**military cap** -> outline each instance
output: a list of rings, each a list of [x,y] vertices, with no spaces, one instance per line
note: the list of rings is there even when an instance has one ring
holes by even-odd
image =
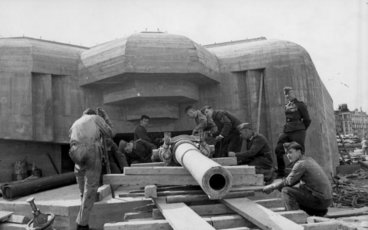
[[[293,91],[293,88],[289,86],[287,86],[283,88],[284,94],[287,95],[292,89]]]
[[[241,123],[241,124],[237,126],[238,131],[239,130],[248,129],[252,130],[253,129],[251,124],[249,123]]]
[[[299,150],[303,153],[304,153],[303,148],[300,144],[294,141],[292,142],[288,142],[283,144],[283,146],[286,152],[287,151],[291,149]]]

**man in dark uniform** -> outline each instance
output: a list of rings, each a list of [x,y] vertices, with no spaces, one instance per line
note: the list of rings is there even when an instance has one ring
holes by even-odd
[[[277,145],[275,151],[277,157],[278,169],[278,177],[285,177],[285,163],[283,157],[285,153],[283,146],[284,143],[289,142],[295,141],[301,145],[304,151],[304,146],[306,134],[306,130],[307,130],[311,122],[307,108],[307,107],[303,102],[298,100],[295,96],[294,90],[290,87],[285,87],[284,92],[285,98],[289,101],[285,106],[286,123],[284,126],[283,132],[280,134]]]
[[[289,160],[293,165],[291,173],[285,178],[274,183],[264,187],[263,192],[269,193],[276,189],[281,190],[281,196],[287,211],[300,209],[305,211],[308,215],[323,216],[327,213],[329,207],[332,201],[332,190],[330,182],[326,174],[317,162],[310,157],[306,157],[304,154],[303,147],[299,144],[295,142],[285,143],[284,146]],[[293,186],[298,184],[300,186]]]
[[[140,139],[145,141],[147,145],[148,144],[151,144],[152,148],[156,148],[156,147],[155,143],[154,145],[152,139],[150,138],[148,134],[147,129],[146,129],[149,123],[150,117],[146,115],[142,115],[140,119],[140,123],[136,128],[134,134],[134,141],[136,141]]]
[[[205,106],[200,110],[206,115],[207,119],[215,123],[217,127],[217,131],[213,133],[216,141],[215,148],[215,152],[213,157],[227,157],[229,152],[239,152],[241,148],[241,141],[240,134],[237,128],[237,126],[241,124],[240,120],[228,112],[220,110],[213,110],[213,108],[209,106]]]
[[[246,150],[235,153],[233,152],[229,152],[229,156],[233,157],[233,156],[237,157],[238,166],[243,164],[255,166],[257,174],[263,174],[265,183],[268,184],[272,182],[274,178],[274,173],[273,160],[271,155],[272,151],[268,141],[267,141],[266,137],[261,134],[254,132],[250,123],[243,123],[238,126],[238,129],[242,138],[246,143]]]
[[[152,145],[148,142],[144,140],[140,139],[136,140],[138,141],[133,141],[127,142],[123,140],[120,141],[119,146],[119,151],[124,153],[126,157],[129,164],[129,165],[133,163],[144,163],[151,162],[152,150]]]

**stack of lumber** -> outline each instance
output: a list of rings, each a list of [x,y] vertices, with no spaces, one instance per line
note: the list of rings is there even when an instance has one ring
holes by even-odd
[[[124,174],[118,175],[104,175],[104,182],[116,185],[136,185],[145,187],[122,194],[118,197],[135,197],[139,196],[152,199],[152,203],[144,206],[135,208],[133,212],[125,213],[123,222],[109,223],[104,224],[104,230],[188,230],[225,229],[229,230],[266,229],[280,230],[284,229],[303,230],[337,230],[342,226],[340,222],[332,221],[318,222],[308,221],[308,216],[303,210],[287,211],[286,212],[280,199],[252,200],[250,199],[255,193],[263,188],[263,176],[255,174],[255,168],[250,166],[237,166],[234,158],[214,159],[231,172],[234,186],[227,194],[220,199],[210,199],[184,167],[167,167],[154,163],[147,165],[141,164],[126,168]]]
[[[191,174],[184,168],[180,166],[176,167],[158,166],[152,166],[157,164],[148,163],[146,167],[144,163],[130,167],[126,167],[124,170],[124,174],[106,174],[103,179],[104,184],[140,186],[153,185],[151,184],[160,185],[198,185],[198,184]],[[226,157],[228,158],[216,158],[212,159],[229,170],[233,177],[232,182],[234,187],[243,186],[263,185],[263,175],[255,173],[255,167],[244,165],[240,166],[236,166],[236,158]]]
[[[230,192],[229,195],[232,194],[233,198],[225,198],[221,200],[197,199],[197,194],[182,195],[182,199],[171,199],[170,196],[159,196],[160,192],[153,192],[155,186],[146,186],[146,196],[153,195],[153,204],[141,207],[137,207],[134,212],[125,214],[123,222],[113,223],[107,223],[103,226],[105,230],[131,230],[136,229],[141,230],[150,229],[154,230],[187,229],[256,229],[305,229],[301,224],[307,223],[307,214],[302,211],[285,211],[279,198],[272,199],[260,200],[253,201],[247,198],[254,194],[248,186],[248,194],[244,193],[239,193],[240,189],[235,192]],[[164,192],[169,192],[169,189]]]
[[[309,217],[303,210],[285,211],[281,199],[277,198],[257,200],[250,200],[252,194],[234,196],[234,198],[225,198],[221,200],[201,200],[197,199],[196,195],[185,195],[186,199],[178,200],[167,199],[171,196],[160,196],[158,191],[155,192],[155,186],[148,186],[145,188],[146,196],[153,195],[152,199],[154,203],[135,208],[135,212],[125,213],[123,222],[109,223],[104,224],[104,230],[185,230],[189,229],[194,230],[212,230],[216,229],[229,230],[256,230],[261,229],[286,230],[349,230],[364,229],[355,227],[365,224],[364,220],[367,216],[356,217],[359,212],[362,216],[366,210],[357,210],[340,213],[334,213],[335,217],[340,217],[344,215],[345,219],[335,219],[316,217]],[[353,224],[346,219],[349,215],[354,215],[354,221],[361,221]],[[169,190],[161,191],[167,193],[173,190],[165,188]]]

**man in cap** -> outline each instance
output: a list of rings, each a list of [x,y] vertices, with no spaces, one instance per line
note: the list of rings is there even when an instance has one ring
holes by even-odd
[[[227,157],[229,152],[239,152],[241,147],[241,141],[240,134],[237,128],[237,126],[241,123],[240,120],[233,115],[226,111],[219,110],[215,110],[210,106],[204,106],[201,110],[206,116],[207,118],[215,123],[217,127],[217,131],[212,134],[216,141],[215,148],[215,152],[213,157]]]
[[[289,101],[285,106],[286,125],[284,125],[283,132],[280,134],[275,151],[277,157],[278,171],[278,177],[285,177],[285,163],[283,157],[285,153],[283,146],[284,143],[294,141],[300,144],[304,150],[304,144],[307,130],[311,122],[307,108],[307,106],[301,101],[297,100],[294,90],[290,87],[285,87],[284,92],[285,98]]]
[[[287,153],[288,160],[293,164],[292,172],[284,179],[264,187],[263,192],[269,193],[276,189],[281,190],[281,195],[286,211],[302,209],[309,215],[324,216],[327,212],[332,200],[332,190],[330,182],[326,174],[317,162],[310,157],[306,157],[302,146],[294,141],[290,143],[284,143],[285,150]],[[293,186],[299,183],[299,186]]]
[[[238,126],[239,133],[242,139],[246,144],[246,150],[235,153],[230,151],[229,156],[233,156],[237,157],[238,165],[242,165],[245,164],[255,166],[257,174],[263,174],[265,183],[268,184],[272,182],[274,178],[274,169],[273,164],[272,151],[268,141],[267,141],[266,137],[261,134],[254,132],[254,131],[250,123],[243,123]]]
[[[152,152],[152,145],[148,142],[144,140],[138,139],[139,140],[127,142],[123,140],[120,141],[119,146],[119,151],[125,154],[126,157],[129,164],[129,165],[133,163],[144,163],[151,162]]]
[[[77,226],[77,230],[89,229],[88,224],[89,216],[94,204],[98,187],[100,184],[102,164],[103,138],[111,138],[112,132],[110,127],[101,116],[97,115],[95,111],[91,109],[87,109],[79,119],[74,122],[70,129],[70,149],[69,154],[75,165],[75,172],[82,199],[81,206],[76,220]]]

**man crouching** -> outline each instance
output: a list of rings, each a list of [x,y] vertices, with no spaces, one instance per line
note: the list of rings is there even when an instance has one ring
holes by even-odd
[[[75,173],[81,194],[82,200],[80,209],[76,220],[77,226],[77,230],[89,229],[88,224],[89,216],[95,201],[96,195],[100,182],[102,166],[102,158],[103,138],[109,138],[113,135],[110,126],[108,126],[103,118],[98,115],[97,116],[95,111],[91,109],[87,109],[79,119],[75,121],[70,129],[70,149],[69,154],[75,165]]]
[[[323,216],[327,213],[329,207],[332,201],[332,190],[330,182],[326,174],[317,162],[310,157],[305,156],[301,145],[295,142],[285,143],[284,146],[288,158],[291,163],[294,164],[290,174],[281,181],[266,186],[263,190],[265,193],[269,193],[276,189],[281,190],[281,196],[287,211],[300,209],[305,211],[308,215]],[[293,186],[299,183],[299,187]]]

